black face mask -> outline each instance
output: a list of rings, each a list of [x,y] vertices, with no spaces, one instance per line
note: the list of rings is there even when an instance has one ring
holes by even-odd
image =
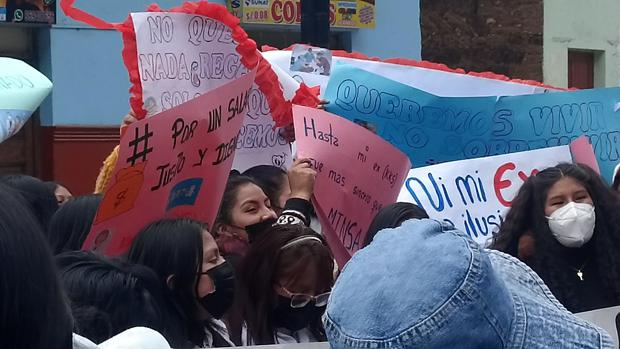
[[[276,223],[277,219],[271,218],[258,223],[246,226],[245,230],[248,236],[248,240],[250,244],[257,240],[265,231]]]
[[[295,308],[291,307],[291,299],[283,296],[279,295],[276,307],[273,314],[274,320],[274,324],[278,327],[283,327],[291,331],[298,331],[309,326],[314,321],[320,318],[325,311],[326,306],[316,307],[313,300],[303,307],[299,308]]]
[[[215,292],[207,295],[199,299],[199,300],[202,305],[215,319],[220,319],[229,310],[233,303],[235,290],[235,275],[234,270],[228,262],[224,262],[224,263],[206,272],[206,273],[212,280],[215,287]]]

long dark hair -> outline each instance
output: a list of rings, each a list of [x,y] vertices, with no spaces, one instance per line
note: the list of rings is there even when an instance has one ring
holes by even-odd
[[[52,248],[52,251],[55,255],[65,251],[75,251],[81,248],[90,230],[97,211],[102,198],[100,194],[93,194],[79,197],[73,197],[58,209],[52,217],[49,226],[47,233],[48,240]]]
[[[127,259],[131,262],[147,266],[156,272],[160,280],[166,288],[167,298],[170,304],[170,309],[174,309],[174,314],[178,321],[183,324],[184,338],[190,340],[194,345],[202,346],[205,339],[205,324],[197,318],[197,309],[195,287],[200,269],[203,261],[203,246],[202,233],[208,227],[200,222],[188,219],[163,219],[150,224],[141,231],[134,240],[130,249]],[[170,346],[177,347],[184,347],[188,344],[175,341]],[[172,275],[172,281],[167,279]]]
[[[37,178],[25,175],[5,175],[0,178],[0,183],[4,183],[18,192],[26,201],[40,226],[43,231],[47,231],[51,218],[58,208],[58,203],[54,191],[51,190],[49,186]]]
[[[51,252],[39,225],[27,205],[16,191],[0,183],[0,264],[2,268],[0,275],[0,346],[4,348],[31,348],[35,349],[52,348],[71,348],[73,322],[70,310],[58,279]]]
[[[573,288],[569,286],[571,277],[574,273],[563,268],[560,259],[566,249],[552,236],[545,213],[545,204],[549,189],[559,180],[564,177],[571,177],[584,186],[592,199],[596,214],[594,234],[588,245],[591,249],[591,261],[598,269],[603,286],[609,290],[616,300],[620,301],[620,253],[620,202],[618,198],[604,182],[599,175],[587,166],[575,164],[561,164],[544,170],[528,179],[522,186],[514,199],[504,222],[490,247],[518,257],[519,238],[529,231],[534,236],[536,253],[526,261],[543,279],[561,302],[570,309],[580,308],[581,301],[574,295]]]
[[[618,165],[617,169],[618,169],[615,174],[612,186],[612,189],[616,191],[619,191],[620,187],[620,165]]]
[[[283,189],[282,187],[287,174],[282,168],[270,165],[259,165],[246,170],[243,175],[250,177],[256,181],[270,201],[272,205],[278,205],[278,201]]]
[[[315,264],[318,277],[317,284],[327,288],[333,285],[333,278],[334,262],[330,251],[322,237],[309,228],[301,225],[277,225],[272,227],[254,243],[250,247],[241,266],[236,311],[245,321],[248,333],[255,345],[275,344],[274,338],[276,330],[272,313],[276,306],[277,295],[274,290],[274,284],[281,275],[296,275],[301,278],[305,276],[298,270],[303,270],[309,265]],[[311,331],[320,340],[327,339],[319,317],[311,322]],[[293,240],[303,236],[311,236],[319,238],[323,243],[311,242],[302,242],[282,251],[282,247]]]
[[[217,235],[218,228],[223,224],[232,224],[232,210],[238,200],[237,195],[241,187],[248,184],[253,184],[261,187],[255,180],[248,176],[235,174],[231,174],[227,182],[218,213],[214,227],[213,233]]]
[[[371,243],[375,236],[380,230],[399,227],[404,221],[411,219],[416,219],[429,218],[428,213],[422,208],[412,203],[400,202],[384,206],[377,214],[370,225],[364,242],[363,247],[367,246]]]
[[[56,258],[60,278],[71,303],[71,307],[75,322],[74,331],[96,343],[102,342],[130,328],[139,326],[151,328],[167,336],[165,323],[169,320],[165,311],[162,286],[156,274],[145,266],[128,264],[117,260],[110,260],[89,252],[79,251],[61,253]]]

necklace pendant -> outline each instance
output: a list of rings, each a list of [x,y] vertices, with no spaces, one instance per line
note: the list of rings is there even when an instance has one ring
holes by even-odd
[[[581,281],[585,280],[583,278],[583,272],[580,270],[578,270],[577,273],[577,275]]]

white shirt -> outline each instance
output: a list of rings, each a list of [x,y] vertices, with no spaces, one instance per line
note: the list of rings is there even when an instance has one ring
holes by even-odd
[[[274,336],[274,340],[276,344],[287,344],[304,343],[308,343],[319,342],[319,341],[308,327],[294,332],[289,330],[285,328],[277,328]],[[250,336],[247,330],[246,324],[244,322],[242,329],[242,346],[251,346],[255,345],[254,341]]]
[[[73,349],[170,349],[170,345],[160,333],[151,329],[143,327],[136,327],[127,330],[113,337],[98,345],[88,339],[73,333]]]
[[[217,332],[232,348],[236,345],[231,341],[226,325],[221,320],[213,319],[209,320],[211,326],[210,327],[213,331]],[[209,330],[205,329],[206,334],[205,339],[203,343],[203,348],[213,348],[213,334]]]

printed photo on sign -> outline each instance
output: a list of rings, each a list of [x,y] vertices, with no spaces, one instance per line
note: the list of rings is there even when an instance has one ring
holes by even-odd
[[[439,96],[494,96],[521,95],[545,92],[545,88],[509,81],[505,81],[429,68],[362,59],[333,56],[332,61],[332,72],[338,64],[347,64],[379,75]],[[325,93],[330,77],[290,70],[291,65],[292,51],[285,50],[279,51],[275,50],[261,53],[272,66],[276,66],[300,82],[304,82],[307,86],[320,86],[321,97],[325,97]]]
[[[292,52],[290,69],[291,71],[309,73],[327,76],[329,76],[331,72],[332,55],[330,50],[302,45],[296,45]]]

